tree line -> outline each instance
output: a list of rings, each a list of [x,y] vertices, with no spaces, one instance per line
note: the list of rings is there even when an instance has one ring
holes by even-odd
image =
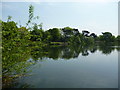
[[[32,44],[30,43],[39,42],[39,46],[40,44],[43,45],[64,45],[75,44],[86,45],[98,43],[97,44],[111,43],[113,45],[120,45],[119,43],[120,41],[120,35],[119,35],[116,37],[109,32],[102,32],[102,35],[98,35],[94,33],[90,33],[90,32],[86,30],[82,30],[82,32],[79,32],[79,30],[75,28],[68,27],[60,28],[52,28],[48,30],[43,30],[42,27],[42,23],[38,24],[33,22],[34,19],[39,19],[39,17],[37,15],[35,18],[34,13],[34,8],[31,4],[29,7],[29,18],[25,26],[20,25],[18,26],[16,22],[10,20],[13,18],[10,16],[8,16],[7,22],[5,22],[1,20],[0,23],[1,23],[0,26],[2,29],[2,37],[3,43],[2,41],[3,47],[7,45],[7,46],[14,47],[14,45],[17,46],[24,45],[28,46]]]
[[[2,23],[2,39],[4,44],[9,42],[13,42],[11,43],[18,45],[22,43],[22,42],[26,42],[30,41],[33,42],[37,41],[41,43],[50,44],[59,44],[64,43],[71,44],[71,43],[84,45],[87,44],[92,44],[96,42],[108,43],[113,42],[111,43],[120,42],[120,35],[119,35],[116,37],[109,32],[105,32],[98,36],[94,33],[90,33],[90,32],[85,30],[80,33],[78,29],[68,27],[60,28],[53,28],[45,31],[36,24],[35,23],[31,30],[27,29],[29,28],[23,27],[18,27],[16,23],[13,21],[9,21],[5,22],[1,21]]]

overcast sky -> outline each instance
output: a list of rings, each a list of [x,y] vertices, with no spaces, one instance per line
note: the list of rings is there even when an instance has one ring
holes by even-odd
[[[31,3],[34,7],[34,16],[39,16],[40,18],[41,19],[35,21],[38,23],[38,24],[42,22],[43,24],[43,29],[47,30],[50,28],[56,27],[59,28],[67,27],[68,26],[74,28],[78,28],[80,32],[83,30],[88,30],[97,34],[101,34],[101,32],[105,32],[108,31],[114,34],[114,35],[118,35],[118,3],[117,1],[107,0],[82,0],[79,2],[73,2],[73,0],[64,2],[65,0],[61,2],[58,0],[58,2],[49,2],[46,0],[46,2],[39,2],[42,0],[36,0],[36,2],[13,2],[8,2],[6,1],[6,2],[2,2],[2,20],[5,21],[7,20],[8,15],[12,16],[12,20],[13,20],[19,23],[20,22],[24,26],[28,19],[28,12],[29,6]],[[28,0],[24,0],[26,1]],[[53,1],[55,0],[51,0]],[[83,1],[85,2],[82,2]]]

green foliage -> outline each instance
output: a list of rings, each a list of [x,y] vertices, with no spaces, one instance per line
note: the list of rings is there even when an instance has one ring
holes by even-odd
[[[69,27],[66,27],[62,29],[64,39],[65,39],[66,42],[70,36],[71,37],[73,34],[73,29]]]
[[[83,30],[82,33],[84,36],[88,36],[88,35],[90,32],[86,30]]]
[[[28,31],[29,30],[24,27],[18,28],[15,22],[13,21],[9,21],[11,22],[2,22],[2,40],[3,42],[2,43],[4,47],[7,47],[7,49],[12,49],[14,47],[22,45],[28,45],[28,41],[30,38],[30,32]]]
[[[15,22],[11,21],[12,22],[2,22],[2,39],[5,40],[3,39],[8,40],[14,39],[17,35],[17,29],[18,29]]]
[[[90,37],[86,39],[86,43],[89,44],[94,44],[94,39],[91,37]]]
[[[43,36],[43,40],[46,44],[47,43],[51,42],[52,38],[50,32],[46,31],[45,31]]]
[[[27,23],[26,24],[27,27],[29,23],[30,24],[34,16],[34,8],[31,4],[29,7],[29,18]]]
[[[101,34],[104,34],[100,36],[100,40],[106,42],[113,42],[115,39],[114,35],[113,37],[112,34],[109,32],[105,32]]]
[[[30,33],[31,33],[31,40],[34,41],[42,41],[43,37],[43,33],[44,33],[42,29],[38,29],[38,25],[36,24],[34,24],[33,29]]]
[[[21,39],[19,40],[29,40],[31,36],[29,31],[27,31],[29,30],[24,27],[20,27],[19,29],[18,27],[18,36],[20,37],[17,37]]]
[[[32,29],[32,25],[34,25],[33,27],[34,29],[35,26],[36,25],[42,28],[42,23],[38,25],[37,24],[33,22],[33,20],[38,19],[39,19],[39,16],[34,17],[34,7],[35,6],[31,5],[29,7],[29,18],[26,24],[26,28],[30,23],[31,25],[30,27],[29,25],[29,29]]]
[[[60,41],[61,36],[60,31],[58,28],[52,28],[54,29],[49,29],[48,31],[50,35],[50,41],[55,42],[56,41]]]
[[[116,40],[116,44],[119,45],[120,45],[120,35],[119,35],[114,39]]]
[[[120,36],[119,34],[116,38],[117,41],[120,42]]]
[[[90,36],[90,37],[97,38],[97,35],[95,33],[91,33]]]
[[[8,16],[7,22],[9,22],[12,18],[12,16]]]

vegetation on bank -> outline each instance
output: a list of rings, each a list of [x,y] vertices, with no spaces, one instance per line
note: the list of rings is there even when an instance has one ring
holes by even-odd
[[[8,18],[7,22],[1,21],[2,33],[2,40],[3,40],[2,44],[3,48],[6,46],[8,47],[9,45],[9,49],[13,47],[22,45],[29,46],[32,44],[30,43],[36,42],[38,43],[39,41],[39,45],[64,45],[75,44],[84,45],[88,45],[96,43],[102,44],[105,43],[115,45],[119,45],[120,39],[120,35],[119,35],[116,37],[109,32],[102,32],[102,35],[97,36],[95,33],[91,33],[88,31],[84,30],[81,32],[80,33],[78,29],[68,27],[60,28],[54,28],[47,30],[43,30],[42,27],[42,23],[38,24],[31,22],[35,19],[36,19],[40,18],[38,16],[34,17],[34,8],[31,4],[29,7],[29,18],[26,24],[26,26],[22,26],[20,25],[18,26],[16,22],[10,20],[13,18],[10,16],[8,16]]]
[[[89,31],[82,31],[82,33],[80,33],[78,29],[74,29],[69,27],[66,27],[61,29],[55,28],[44,31],[43,29],[40,29],[35,25],[31,31],[28,28],[24,27],[18,27],[14,21],[4,22],[2,20],[2,41],[3,39],[2,45],[3,43],[3,49],[6,46],[10,46],[11,48],[15,46],[19,46],[25,44],[25,46],[29,46],[31,42],[37,42],[41,43],[41,45],[45,44],[56,45],[60,45],[77,44],[83,45],[98,43],[112,43],[114,45],[119,45],[120,39],[120,35],[119,35],[116,37],[109,32],[105,32],[101,34],[103,35],[97,36],[96,34],[92,33],[91,32],[91,35]]]

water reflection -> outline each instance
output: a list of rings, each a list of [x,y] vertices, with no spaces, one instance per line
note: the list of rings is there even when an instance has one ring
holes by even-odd
[[[102,54],[108,55],[109,54],[116,49],[118,51],[120,51],[120,48],[119,47],[109,46],[85,46],[87,47],[79,46],[61,46],[57,47],[53,46],[49,46],[47,47],[42,48],[36,47],[38,48],[33,48],[31,52],[32,58],[35,60],[41,59],[47,57],[47,58],[51,58],[55,60],[58,60],[59,58],[66,59],[67,59],[67,60],[72,58],[76,58],[81,54],[83,56],[88,56],[90,54],[95,53],[98,49],[101,53],[102,51]]]
[[[115,47],[109,46],[99,46],[99,51],[100,51],[104,54],[108,55],[109,54],[116,49]],[[117,49],[117,50],[118,50],[119,49]]]
[[[78,45],[62,46],[55,46],[51,45],[53,46],[39,47],[40,46],[32,47],[16,47],[11,50],[9,50],[6,48],[3,49],[2,54],[3,52],[2,59],[3,57],[2,61],[3,83],[3,88],[10,87],[16,87],[16,84],[19,87],[23,88],[27,88],[31,86],[26,83],[27,84],[23,85],[20,86],[18,82],[20,81],[17,81],[19,77],[29,76],[28,73],[30,72],[29,67],[36,64],[38,62],[36,61],[41,61],[45,58],[50,58],[54,60],[61,60],[59,59],[69,60],[73,58],[78,58],[79,55],[86,56],[90,55],[91,54],[96,53],[98,51],[102,53],[103,54],[107,55],[114,51],[115,50],[120,51],[120,47],[110,46],[103,45],[99,46],[82,46]]]

